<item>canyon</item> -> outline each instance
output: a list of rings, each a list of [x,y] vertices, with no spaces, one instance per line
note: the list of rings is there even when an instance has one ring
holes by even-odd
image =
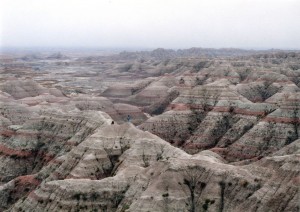
[[[272,211],[299,211],[300,161],[300,51],[266,50],[214,49],[192,48],[180,50],[156,49],[152,51],[123,52],[106,54],[68,51],[10,52],[0,53],[0,211],[190,211],[255,211],[259,212]]]

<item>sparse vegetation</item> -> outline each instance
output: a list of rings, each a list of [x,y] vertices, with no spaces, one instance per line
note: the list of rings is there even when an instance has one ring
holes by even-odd
[[[206,186],[206,183],[201,181],[201,177],[203,173],[203,168],[195,166],[190,166],[192,167],[187,167],[183,172],[183,183],[179,182],[179,184],[182,188],[184,192],[187,186],[189,192],[185,194],[189,197],[188,198],[186,202],[185,202],[188,207],[188,211],[191,212],[199,211],[201,207],[200,200],[201,202],[201,195]]]
[[[149,163],[150,157],[146,155],[145,156],[145,152],[143,148],[142,157],[143,165],[145,168],[149,166],[151,164]]]

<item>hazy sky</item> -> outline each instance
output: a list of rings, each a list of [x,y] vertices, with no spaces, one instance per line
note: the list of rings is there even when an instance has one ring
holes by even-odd
[[[90,47],[155,48],[159,47],[168,48],[211,47],[217,48],[226,47],[259,48],[285,48],[300,49],[300,0],[0,0],[0,46],[19,46],[23,47],[38,46],[75,47]]]

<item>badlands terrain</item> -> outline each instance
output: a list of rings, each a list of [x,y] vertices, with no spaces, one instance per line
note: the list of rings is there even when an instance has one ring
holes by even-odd
[[[126,52],[103,54],[76,51],[5,52],[0,54],[0,211],[116,211],[120,212],[175,211],[189,212],[210,211],[227,212],[255,211],[260,212],[299,211],[300,159],[300,52],[275,50],[259,51],[232,49],[212,49],[193,48],[182,50],[157,49],[152,51]],[[132,120],[127,121],[128,114]]]

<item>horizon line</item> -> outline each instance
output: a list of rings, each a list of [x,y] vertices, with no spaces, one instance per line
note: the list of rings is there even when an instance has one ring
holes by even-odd
[[[283,51],[300,51],[300,48],[286,48],[264,47],[198,47],[193,46],[191,47],[171,47],[173,48],[165,47],[120,47],[100,46],[0,46],[0,50],[1,52],[5,51],[16,50],[22,50],[26,51],[31,50],[51,50],[55,51],[60,50],[93,50],[104,51],[102,50],[111,51],[134,51],[132,50],[139,51],[152,51],[157,49],[174,50],[174,51],[181,50],[186,50],[195,48],[196,49],[210,49],[217,50],[232,49],[250,51]]]

